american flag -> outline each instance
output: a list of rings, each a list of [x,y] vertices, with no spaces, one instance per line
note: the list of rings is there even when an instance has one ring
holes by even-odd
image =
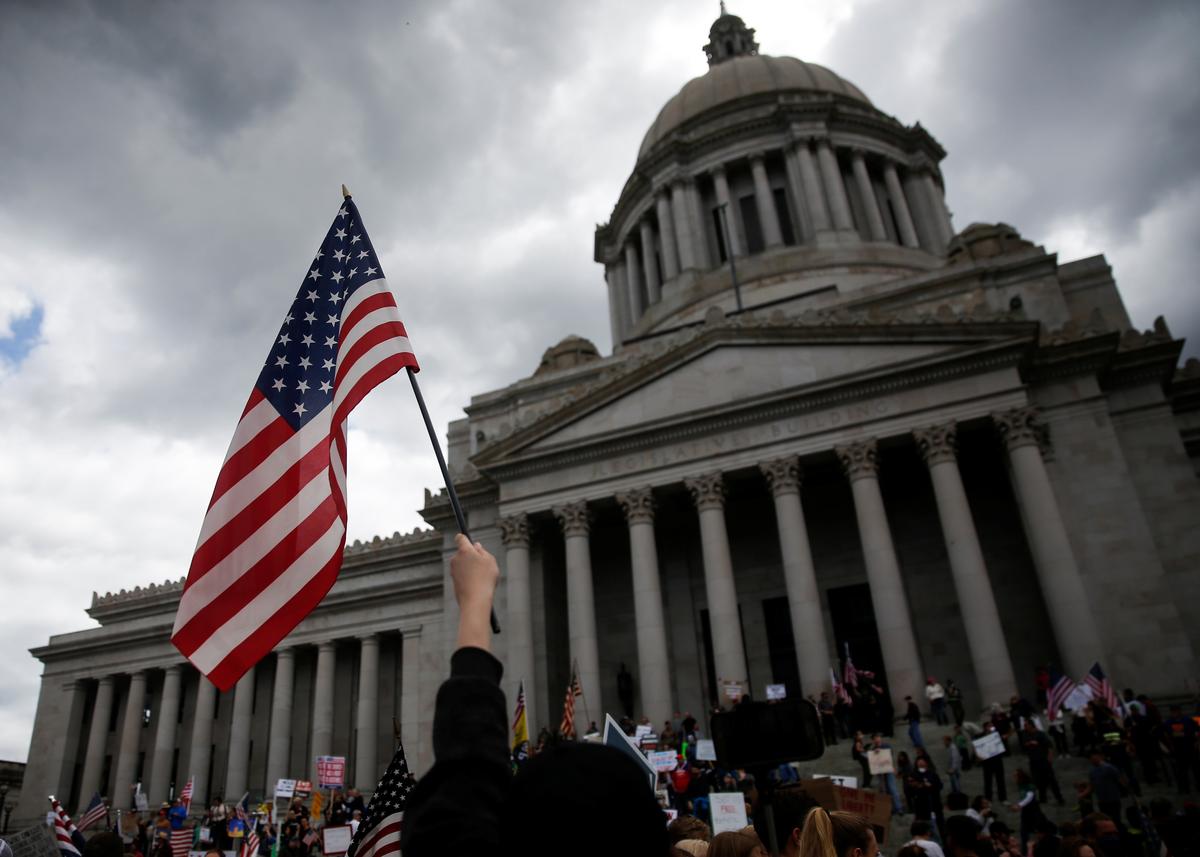
[[[522,679],[519,685],[516,707],[513,718],[512,729],[513,738],[512,745],[514,758],[523,759],[528,755],[529,736],[526,709],[526,698]]]
[[[254,857],[258,853],[260,841],[257,831],[257,824],[251,824],[244,838],[240,855],[240,857]]]
[[[848,705],[852,705],[852,699],[843,683],[838,681],[835,670],[831,667],[830,672],[831,685],[833,693],[835,699],[842,701]]]
[[[1099,700],[1113,712],[1120,712],[1120,704],[1109,680],[1097,661],[1090,669],[1084,679],[1085,683],[1092,692],[1093,699]]]
[[[575,712],[575,697],[582,696],[582,691],[579,681],[577,672],[573,667],[571,679],[566,692],[563,715],[559,730],[560,734],[565,738],[575,738],[574,716]]]
[[[172,857],[187,857],[192,845],[194,836],[192,829],[184,828],[177,830],[172,830],[170,834],[170,847]]]
[[[403,747],[400,746],[376,787],[368,806],[365,816],[351,840],[346,857],[380,857],[399,852],[404,813],[408,797],[417,783],[409,769]]]
[[[317,605],[335,581],[341,565],[346,529],[346,435],[348,414],[371,389],[403,368],[419,368],[377,257],[352,199],[344,200],[290,307],[242,414],[214,489],[179,605],[172,643],[223,692],[229,690],[249,667],[266,655]]]
[[[77,827],[81,831],[88,829],[102,819],[106,819],[108,814],[108,809],[103,800],[99,792],[97,790],[86,808],[80,815],[80,820]]]
[[[180,793],[179,798],[184,809],[190,813],[190,805],[192,800],[194,785],[194,777],[189,777],[188,781]]]
[[[1076,687],[1075,683],[1056,669],[1051,668],[1049,672],[1049,687],[1047,691],[1047,711],[1051,719],[1055,718],[1067,699]]]
[[[58,847],[64,857],[79,857],[85,846],[86,840],[56,799],[52,795],[50,799],[54,817],[54,832]]]

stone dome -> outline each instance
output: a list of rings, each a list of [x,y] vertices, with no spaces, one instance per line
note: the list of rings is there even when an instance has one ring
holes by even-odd
[[[790,57],[778,57],[754,54],[731,57],[712,65],[707,73],[686,83],[677,94],[667,101],[643,139],[638,156],[639,162],[661,141],[686,122],[718,106],[751,96],[774,92],[801,92],[830,94],[849,98],[871,105],[870,101],[858,87],[823,66]]]
[[[545,350],[539,366],[535,372],[535,376],[545,373],[559,370],[573,368],[579,365],[601,359],[599,352],[595,345],[588,339],[573,334],[566,337],[558,343]]]

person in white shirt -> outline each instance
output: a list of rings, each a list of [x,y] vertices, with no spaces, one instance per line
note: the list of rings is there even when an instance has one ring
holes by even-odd
[[[928,857],[945,857],[943,850],[939,844],[932,839],[932,829],[930,823],[924,820],[915,820],[910,827],[910,834],[913,838],[905,845],[914,845],[921,848]]]
[[[924,692],[931,706],[932,715],[938,725],[948,725],[949,719],[946,710],[946,694],[944,688],[933,677],[929,677]]]
[[[985,836],[990,836],[990,830],[994,817],[989,800],[982,796],[976,796],[973,800],[970,808],[967,810],[966,815],[979,824]]]

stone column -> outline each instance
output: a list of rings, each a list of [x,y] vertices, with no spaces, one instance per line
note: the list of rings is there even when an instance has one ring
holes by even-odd
[[[784,162],[789,189],[794,202],[796,217],[794,228],[797,243],[811,242],[815,236],[815,232],[805,200],[797,154],[793,146],[788,146],[784,151]]]
[[[249,770],[249,756],[256,674],[256,669],[252,666],[239,680],[235,687],[229,737],[224,796],[235,801],[247,790]]]
[[[907,171],[902,181],[905,195],[914,223],[920,246],[931,253],[941,253],[944,249],[941,245],[939,232],[932,222],[929,212],[929,203],[921,178],[912,171]]]
[[[614,264],[608,264],[605,268],[605,278],[608,296],[610,323],[610,333],[613,350],[620,344],[624,328],[620,294],[617,283],[617,278]]]
[[[817,156],[826,192],[832,212],[833,226],[838,230],[855,231],[850,205],[836,156],[828,139],[817,140]]]
[[[718,166],[712,172],[718,206],[724,206],[724,216],[727,229],[723,230],[721,238],[728,241],[729,245],[727,251],[737,258],[745,254],[738,227],[739,219],[735,211],[730,197],[725,170],[723,166]]]
[[[585,500],[553,508],[553,512],[562,527],[565,536],[569,635],[572,660],[577,663],[587,716],[597,720],[603,711],[600,695],[600,675],[589,536],[590,514]]]
[[[336,662],[336,645],[334,641],[324,641],[319,644],[314,686],[313,707],[311,732],[312,736],[309,764],[312,766],[310,779],[316,780],[315,756],[331,755],[334,712],[334,701],[333,697]]]
[[[738,603],[724,513],[725,490],[722,473],[717,472],[683,480],[698,509],[706,587],[706,597],[711,629],[716,674],[718,681],[747,681],[748,673],[742,636]]]
[[[955,592],[962,614],[974,671],[984,703],[1007,700],[1017,693],[1017,684],[999,614],[956,459],[956,425],[952,422],[913,431],[916,442],[929,470],[955,587]]]
[[[897,711],[903,711],[903,701],[906,694],[920,700],[924,684],[923,675],[904,585],[877,479],[877,448],[874,440],[867,440],[836,448],[836,452],[851,483],[857,521],[889,688]]]
[[[643,272],[647,286],[649,305],[655,305],[661,301],[661,284],[659,279],[656,258],[656,250],[653,230],[648,220],[643,219],[639,226]]]
[[[170,792],[171,771],[176,739],[177,722],[179,713],[181,685],[181,665],[176,664],[165,668],[162,695],[156,726],[155,738],[147,796],[153,806],[167,800]],[[88,792],[85,798],[91,798]]]
[[[506,583],[508,615],[504,629],[508,637],[508,663],[506,671],[516,687],[521,681],[525,682],[527,724],[531,736],[536,736],[535,725],[537,708],[535,704],[536,680],[533,635],[532,597],[530,574],[530,529],[527,515],[522,513],[501,518],[499,522],[502,542],[505,547],[505,567],[504,578]]]
[[[915,248],[919,247],[919,241],[906,198],[902,188],[894,165],[890,160],[884,163],[884,181],[897,223],[901,243],[906,247]]]
[[[640,267],[636,249],[631,241],[625,244],[625,275],[630,315],[630,327],[636,326],[646,308],[643,303],[640,285],[639,271]]]
[[[750,160],[755,192],[755,200],[763,231],[764,241],[767,248],[782,246],[783,241],[779,218],[773,194],[770,187],[763,155],[755,155]]]
[[[100,782],[108,735],[113,699],[114,678],[111,674],[99,678],[86,748],[85,759],[80,781],[80,795],[87,801],[95,791],[105,792],[108,784]]]
[[[266,780],[266,788],[270,793],[278,779],[287,778],[289,774],[293,704],[295,651],[291,647],[280,649],[276,652],[276,666],[270,715]]]
[[[694,180],[689,180],[685,186],[685,197],[687,201],[687,212],[691,227],[691,232],[694,256],[696,267],[706,269],[714,266],[716,258],[715,252],[710,248],[707,238],[707,221],[708,215],[704,212],[699,188]]]
[[[420,741],[420,698],[419,691],[421,644],[421,627],[403,630],[400,715],[401,719],[401,740],[406,752],[406,757],[412,770],[422,771],[421,763],[422,749]]]
[[[360,638],[360,664],[357,711],[356,716],[357,746],[355,765],[355,780],[360,790],[371,791],[377,783],[381,771],[378,767],[377,756],[377,745],[379,706],[379,657],[380,643],[378,635],[370,634]]]
[[[630,295],[627,276],[625,259],[621,255],[614,264],[615,283],[614,281],[615,295],[619,307],[622,335],[633,326],[634,319],[629,301]]]
[[[198,678],[197,697],[191,739],[188,776],[194,777],[194,800],[198,802],[206,802],[209,796],[210,785],[207,779],[212,755],[212,733],[217,693],[217,689],[202,673]]]
[[[1083,676],[1095,661],[1105,661],[1100,635],[1039,446],[1044,431],[1035,407],[1024,407],[992,415],[1007,448],[1016,497],[1021,508],[1024,525],[1065,672],[1071,676]]]
[[[926,192],[934,226],[937,230],[944,248],[955,235],[952,227],[942,191],[934,179],[932,173],[928,171],[922,175],[921,180]]]
[[[146,671],[139,670],[131,674],[128,694],[126,700],[111,800],[114,807],[120,809],[132,806],[132,788],[136,771],[141,731],[143,724],[143,714],[146,697]]]
[[[683,271],[699,267],[689,211],[688,188],[683,180],[677,180],[671,184],[671,213],[674,219],[674,233],[678,246],[680,267]]]
[[[667,281],[673,280],[679,273],[679,263],[676,248],[676,241],[674,224],[669,193],[666,188],[661,188],[656,193],[656,210],[659,229],[663,275]]]
[[[625,515],[629,529],[640,695],[640,711],[658,728],[673,715],[670,669],[654,525],[654,501],[651,489],[647,487],[618,494],[617,499]]]
[[[798,457],[789,456],[760,464],[760,468],[773,494],[784,574],[803,696],[817,696],[828,687],[828,671],[834,662],[828,649],[819,589],[800,497],[801,469]]]
[[[852,166],[862,205],[866,215],[869,237],[874,241],[887,241],[887,234],[862,151],[855,148],[852,153]]]
[[[830,213],[823,194],[817,167],[814,157],[806,142],[799,142],[795,148],[804,198],[816,232],[827,232],[833,229]]]

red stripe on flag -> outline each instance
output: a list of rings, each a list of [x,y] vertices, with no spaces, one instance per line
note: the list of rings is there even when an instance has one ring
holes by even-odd
[[[406,367],[417,368],[415,357],[410,351],[401,353],[390,355],[366,373],[354,385],[350,392],[339,405],[333,415],[334,425],[340,424],[372,388]]]
[[[344,353],[339,353],[335,382],[340,384],[346,375],[353,367],[356,362],[373,347],[383,342],[405,336],[403,325],[398,321],[392,321],[379,324],[365,333]]]
[[[290,425],[281,417],[277,417],[244,446],[230,457],[221,471],[209,505],[210,509],[227,491],[248,475],[268,457],[271,453],[295,434]]]

